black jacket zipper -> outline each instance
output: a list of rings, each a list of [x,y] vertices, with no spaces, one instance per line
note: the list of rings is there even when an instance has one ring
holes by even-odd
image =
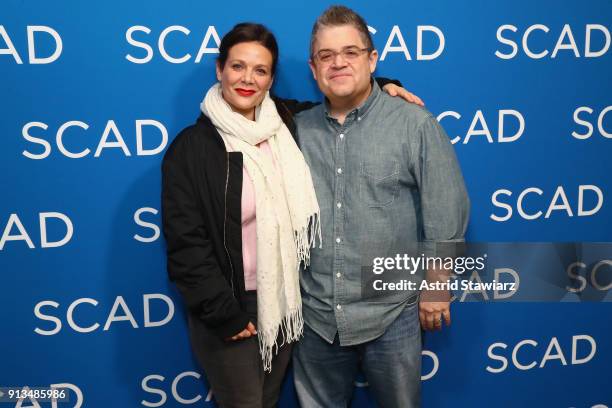
[[[226,157],[227,161],[226,166],[227,171],[226,172],[226,178],[224,196],[224,211],[223,234],[223,243],[224,247],[230,266],[231,274],[230,279],[230,283],[234,297],[236,297],[234,286],[234,270],[233,265],[226,243],[226,232],[227,210],[227,192],[229,180],[229,170],[230,166],[229,157],[229,152],[226,151]]]

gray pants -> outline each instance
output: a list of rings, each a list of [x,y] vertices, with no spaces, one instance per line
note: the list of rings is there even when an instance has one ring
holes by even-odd
[[[272,361],[272,371],[268,373],[264,372],[257,337],[251,337],[247,339],[235,341],[226,341],[219,338],[207,329],[199,319],[190,316],[189,321],[192,345],[198,360],[206,375],[218,405],[223,408],[266,408],[275,407],[278,401],[285,372],[291,357],[292,344],[286,344],[279,348]]]

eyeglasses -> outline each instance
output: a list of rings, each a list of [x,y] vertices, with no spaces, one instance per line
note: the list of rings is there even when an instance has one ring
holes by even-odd
[[[336,55],[341,55],[344,60],[350,62],[354,61],[358,58],[365,52],[370,52],[371,48],[368,47],[364,48],[359,48],[355,46],[350,46],[343,49],[339,52],[327,49],[319,51],[312,56],[312,59],[315,59],[324,64],[329,64],[336,59]]]

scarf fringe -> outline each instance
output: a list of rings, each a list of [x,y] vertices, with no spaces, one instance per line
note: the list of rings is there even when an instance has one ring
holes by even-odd
[[[321,232],[320,213],[316,212],[309,217],[306,225],[299,230],[295,232],[295,240],[297,251],[298,263],[303,262],[305,267],[310,264],[310,248],[314,248],[316,245],[316,240],[318,236],[319,248],[321,248],[322,242]]]
[[[272,358],[278,352],[278,348],[283,346],[286,343],[294,342],[299,340],[303,333],[303,321],[301,305],[298,308],[292,311],[282,319],[280,325],[263,332],[258,330],[258,336],[260,352],[262,358],[264,371],[271,372],[272,366]],[[282,336],[281,344],[279,346],[279,329]]]

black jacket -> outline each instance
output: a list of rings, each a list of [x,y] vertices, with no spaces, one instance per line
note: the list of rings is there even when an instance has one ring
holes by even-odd
[[[222,338],[231,337],[245,328],[249,321],[249,315],[240,306],[245,294],[245,288],[242,258],[241,202],[243,167],[242,152],[226,152],[223,140],[210,120],[201,114],[196,123],[180,132],[166,152],[162,164],[162,208],[163,230],[167,245],[167,268],[170,279],[175,282],[192,317],[198,318],[212,331]],[[309,102],[300,102],[273,97],[278,112],[295,138],[294,114],[316,105]],[[377,78],[380,87],[392,81],[401,86],[398,82]]]

